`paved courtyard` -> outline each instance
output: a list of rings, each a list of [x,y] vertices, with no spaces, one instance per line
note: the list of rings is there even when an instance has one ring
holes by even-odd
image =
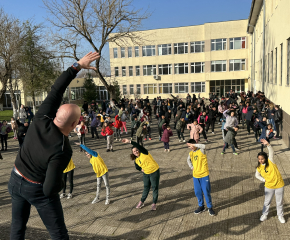
[[[158,141],[156,119],[153,123],[153,141],[145,141],[145,145],[159,165],[161,174],[158,207],[156,212],[150,211],[152,202],[152,191],[149,195],[144,207],[140,210],[135,208],[141,197],[143,188],[142,173],[137,171],[129,157],[131,145],[114,141],[114,152],[106,153],[106,142],[103,138],[93,140],[89,134],[86,139],[87,146],[99,152],[108,167],[111,190],[111,205],[105,205],[105,188],[102,184],[101,197],[102,202],[91,204],[96,192],[96,177],[88,160],[73,142],[77,140],[75,133],[70,140],[74,150],[73,159],[76,166],[75,173],[73,199],[62,199],[66,225],[69,231],[70,239],[77,239],[81,240],[90,239],[164,239],[168,240],[183,239],[286,239],[290,239],[290,153],[281,140],[273,140],[272,145],[275,151],[275,160],[285,182],[284,209],[286,224],[281,224],[276,217],[275,199],[273,199],[268,220],[260,224],[259,219],[264,201],[264,185],[254,177],[257,160],[257,154],[260,150],[260,145],[255,143],[253,135],[247,136],[246,131],[242,130],[238,132],[237,140],[240,147],[240,155],[234,156],[230,147],[223,157],[221,153],[223,143],[220,129],[220,125],[216,125],[216,135],[208,134],[209,143],[206,144],[212,191],[212,199],[217,216],[212,217],[206,212],[195,216],[194,211],[198,205],[193,188],[192,173],[188,166],[186,161],[189,151],[185,144],[178,142],[175,131],[170,143],[171,153],[163,153],[163,143]],[[8,182],[18,148],[17,140],[9,139],[7,152],[2,152],[4,160],[0,160],[0,240],[9,239],[11,216],[11,200],[7,188]],[[49,239],[49,236],[35,208],[32,208],[31,215],[27,226],[26,239],[36,240]],[[186,130],[186,140],[190,135]],[[122,137],[129,137],[129,135],[122,135]],[[202,136],[201,143],[205,143]]]

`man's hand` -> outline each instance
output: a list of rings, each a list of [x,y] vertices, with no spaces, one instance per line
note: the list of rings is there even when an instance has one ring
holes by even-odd
[[[82,58],[78,61],[78,63],[82,69],[91,69],[96,70],[96,68],[89,65],[92,63],[92,62],[99,58],[100,58],[100,57],[99,53],[96,52],[92,53],[94,52],[90,52],[87,54]]]
[[[268,145],[266,146],[270,145],[268,141],[264,139],[261,139],[260,142],[264,145]]]

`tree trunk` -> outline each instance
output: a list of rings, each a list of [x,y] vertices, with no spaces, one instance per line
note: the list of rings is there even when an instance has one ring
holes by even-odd
[[[117,98],[115,89],[114,85],[109,85],[109,88],[108,86],[107,90],[110,95],[110,100],[114,99],[117,100],[116,98],[116,96]]]
[[[33,111],[34,116],[36,112],[35,101],[35,94],[33,90],[32,94],[32,98],[33,110]]]
[[[13,116],[16,120],[18,116],[17,111],[17,105],[14,89],[12,84],[12,80],[11,75],[8,81],[8,88],[10,92],[10,94],[13,110]]]

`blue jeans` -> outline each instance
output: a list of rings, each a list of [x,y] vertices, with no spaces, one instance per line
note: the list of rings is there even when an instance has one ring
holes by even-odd
[[[198,200],[198,204],[200,207],[204,206],[204,200],[203,195],[204,195],[206,202],[208,208],[212,208],[212,201],[210,191],[211,193],[211,188],[209,176],[208,176],[201,178],[197,178],[193,177],[193,181],[195,194]]]
[[[271,119],[269,119],[269,124],[272,124],[274,131],[276,131],[276,128],[274,119],[269,118]]]
[[[228,146],[229,144],[225,142],[223,149],[223,152],[225,152],[225,149],[229,147]],[[230,144],[231,147],[233,151],[234,154],[235,152],[235,148],[233,144]]]
[[[30,214],[31,205],[35,206],[40,216],[50,235],[53,240],[69,239],[68,233],[65,225],[62,206],[58,194],[48,197],[44,195],[43,190],[43,185],[31,183],[27,181],[22,177],[16,174],[13,169],[8,185],[8,190],[11,196],[12,200],[12,219],[10,239],[17,240],[25,240],[25,235],[26,225],[29,218]]]

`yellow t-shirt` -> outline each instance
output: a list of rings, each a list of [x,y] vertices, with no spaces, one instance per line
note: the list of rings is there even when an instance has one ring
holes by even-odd
[[[197,178],[201,178],[205,177],[209,175],[209,172],[207,160],[207,156],[201,152],[200,148],[199,150],[195,151],[196,152],[191,151],[190,154],[191,161],[193,166],[193,177]]]
[[[97,178],[101,177],[102,176],[109,171],[108,170],[108,169],[103,160],[100,156],[99,154],[97,157],[92,156],[90,160],[90,162],[93,168],[95,173],[96,173]]]
[[[99,117],[100,117],[100,122],[104,122],[104,119],[102,115],[100,114],[96,115]]]
[[[265,187],[271,189],[275,189],[280,188],[284,186],[284,182],[280,173],[278,169],[276,164],[275,164],[269,160],[268,161],[269,165],[266,169],[266,172],[265,169],[265,165],[260,164],[258,168],[257,169],[258,171],[265,180]]]
[[[149,152],[148,155],[142,153],[141,152],[139,157],[135,159],[136,164],[142,168],[145,174],[149,174],[153,173],[159,169],[159,166],[153,158],[151,154]]]
[[[72,159],[71,159],[68,165],[67,164],[67,168],[62,172],[65,173],[66,173],[74,169],[75,167],[74,163],[73,163]]]

